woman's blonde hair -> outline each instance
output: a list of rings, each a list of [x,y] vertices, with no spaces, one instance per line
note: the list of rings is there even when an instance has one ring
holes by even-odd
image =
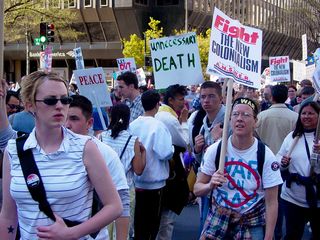
[[[68,89],[68,84],[66,80],[65,80],[57,74],[52,72],[48,73],[47,73],[43,71],[36,71],[26,76],[21,83],[21,90],[20,95],[21,93],[21,98],[24,104],[28,102],[32,104],[33,105],[35,105],[35,99],[38,87],[46,80],[50,80],[54,81],[61,82],[65,85],[66,89]]]

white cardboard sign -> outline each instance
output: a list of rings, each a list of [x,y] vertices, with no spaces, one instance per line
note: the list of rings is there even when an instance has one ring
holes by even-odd
[[[210,42],[209,57],[207,69],[207,74],[220,74],[221,77],[232,78],[237,82],[244,85],[255,88],[260,88],[261,86],[260,78],[261,66],[262,42],[262,30],[242,25],[238,20],[233,20],[217,8],[215,8],[213,16],[212,27]]]
[[[102,68],[98,67],[99,68],[82,69],[78,70],[74,70],[74,76],[78,86],[80,94],[86,96],[92,103],[96,107],[101,107],[112,106],[112,102],[107,87],[106,81],[105,74]]]
[[[80,47],[78,48],[73,49],[75,59],[76,63],[76,68],[77,70],[82,69],[84,69],[85,68],[84,61],[81,48]]]
[[[136,73],[136,68],[137,70],[135,60],[134,58],[120,58],[118,59],[117,60],[118,68],[121,73],[128,71],[130,71],[134,73]]]
[[[277,56],[273,57],[269,57],[270,73],[270,78],[271,82],[290,82],[290,67],[289,56]]]
[[[200,60],[198,45],[196,39],[196,34],[192,32],[190,33],[150,40],[150,45],[152,60],[153,69],[155,78],[155,85],[156,89],[166,88],[171,85],[175,84],[188,85],[199,84],[203,82],[203,77]]]

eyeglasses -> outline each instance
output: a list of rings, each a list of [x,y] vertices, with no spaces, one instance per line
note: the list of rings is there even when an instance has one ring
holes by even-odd
[[[63,97],[59,99],[55,98],[46,98],[42,100],[34,100],[37,102],[42,102],[46,104],[46,105],[53,106],[57,104],[59,100],[63,105],[67,105],[71,103],[72,102],[72,98],[70,97]]]
[[[237,118],[239,116],[246,118],[252,117],[255,116],[247,112],[239,112],[235,111],[231,113],[231,116]]]

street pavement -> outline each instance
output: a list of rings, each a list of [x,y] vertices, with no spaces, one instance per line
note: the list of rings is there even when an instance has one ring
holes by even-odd
[[[189,205],[184,208],[182,212],[178,217],[175,224],[174,229],[173,236],[172,240],[198,240],[199,228],[199,206],[196,204],[192,205]],[[309,228],[310,227],[306,225],[305,231],[302,240],[310,240],[311,238],[311,234]],[[283,234],[285,231],[285,226],[283,226]]]
[[[196,240],[198,239],[199,229],[199,208],[198,204],[192,204],[194,205],[189,205],[184,208],[182,212],[178,217],[175,224],[174,229],[173,236],[172,240]]]

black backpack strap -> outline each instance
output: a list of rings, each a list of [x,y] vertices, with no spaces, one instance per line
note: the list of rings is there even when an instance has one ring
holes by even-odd
[[[16,141],[17,151],[21,167],[24,177],[26,184],[31,195],[34,200],[39,203],[39,209],[48,216],[51,220],[56,221],[55,217],[49,203],[48,204],[46,193],[40,173],[35,161],[33,154],[31,149],[23,150],[23,147],[29,135],[25,134],[17,138]],[[77,221],[73,221],[63,218],[64,222],[68,227],[72,227],[80,224],[81,222]],[[91,237],[95,239],[99,232],[99,231],[90,234]],[[93,205],[96,204],[94,199],[93,201]]]
[[[132,136],[131,134],[128,138],[122,151],[119,158],[120,158],[120,161],[126,149],[129,142],[132,137]]]
[[[35,162],[33,154],[31,149],[23,150],[23,147],[29,135],[25,134],[17,138],[16,141],[17,151],[21,167],[24,177],[26,184],[31,195],[34,200],[39,203],[39,209],[47,215],[51,219],[54,221],[56,220],[52,210],[47,200],[46,194],[43,183],[42,179],[37,166]]]
[[[31,195],[34,200],[39,203],[39,209],[44,213],[51,219],[54,221],[56,220],[52,210],[49,203],[48,204],[46,193],[40,173],[35,161],[33,154],[31,149],[23,150],[23,147],[29,135],[25,134],[16,139],[17,151],[21,167],[24,177],[26,184]],[[62,219],[65,221],[66,225],[70,227],[80,224],[80,222],[72,221],[66,219]]]
[[[262,141],[258,140],[258,144],[257,157],[258,167],[258,171],[261,177],[262,178],[264,162],[265,162],[265,145]]]

